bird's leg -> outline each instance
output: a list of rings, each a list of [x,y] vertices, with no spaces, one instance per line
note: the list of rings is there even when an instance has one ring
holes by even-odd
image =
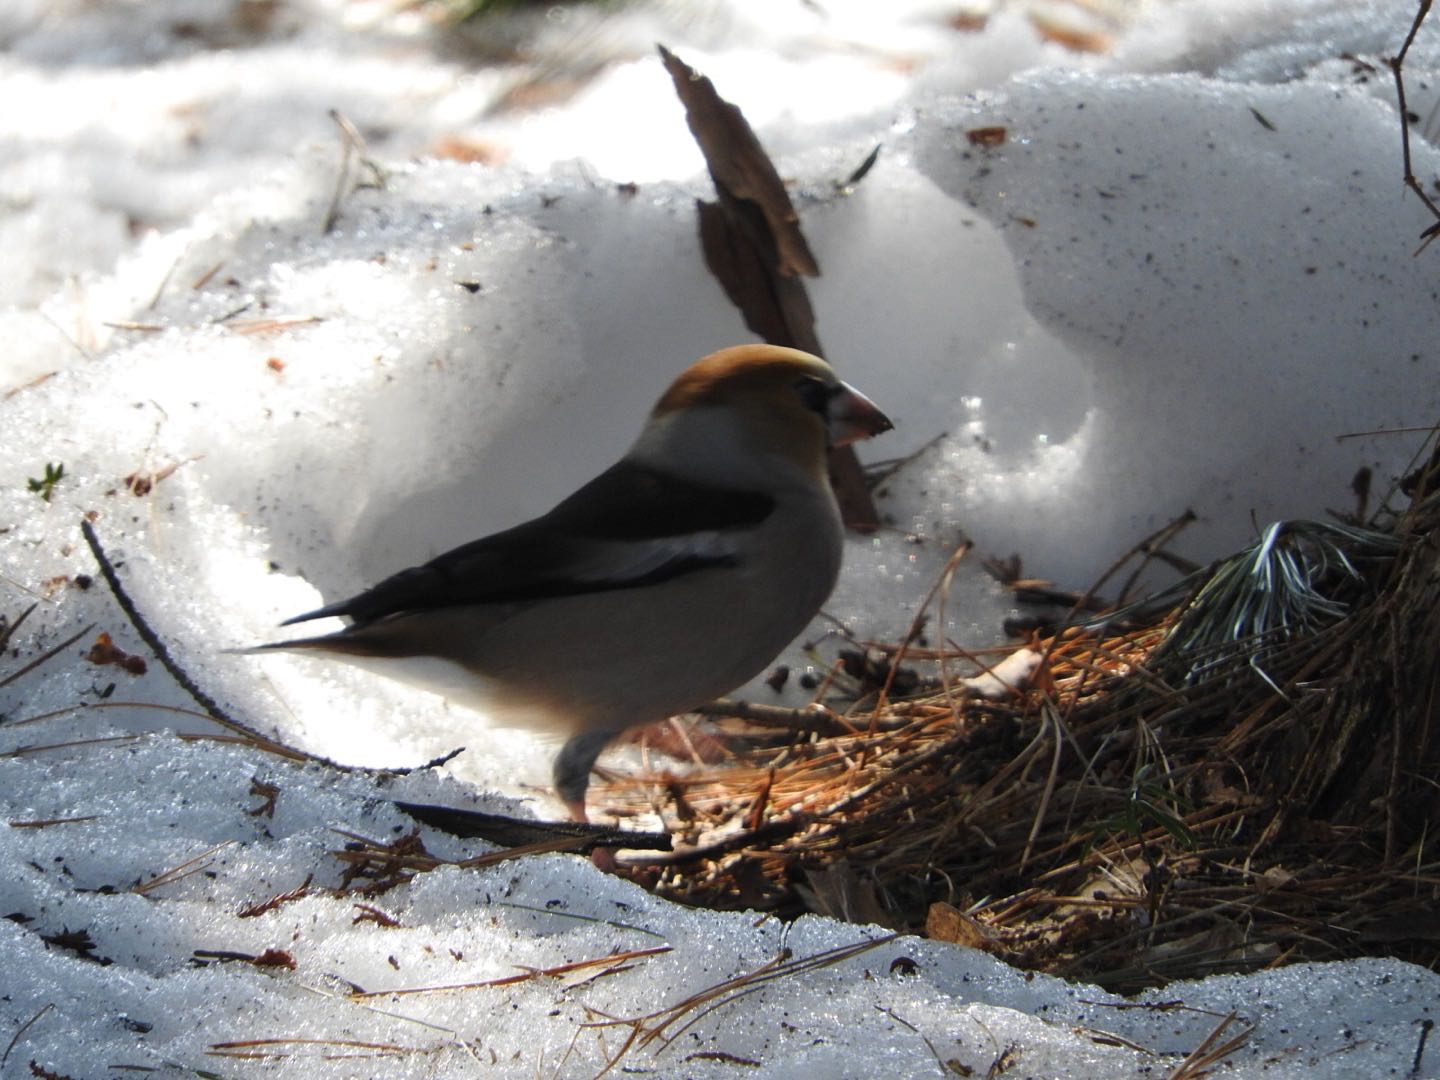
[[[553,779],[556,791],[563,801],[573,820],[588,824],[585,796],[594,764],[602,750],[614,735],[614,731],[601,729],[585,732],[570,738],[564,745],[554,762]],[[598,847],[591,850],[591,862],[604,872],[615,873],[617,865],[613,849]]]
[[[616,733],[609,728],[582,732],[572,737],[563,745],[553,764],[553,780],[556,791],[577,821],[586,821],[585,800],[590,774],[599,755]]]

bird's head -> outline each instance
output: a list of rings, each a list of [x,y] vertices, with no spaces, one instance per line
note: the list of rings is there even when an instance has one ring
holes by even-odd
[[[894,425],[870,400],[841,380],[824,360],[800,350],[763,344],[736,346],[710,354],[682,372],[657,403],[635,449],[640,455],[680,463],[688,475],[722,485],[785,483],[785,475],[798,466],[807,480],[826,475],[826,450],[888,431]]]

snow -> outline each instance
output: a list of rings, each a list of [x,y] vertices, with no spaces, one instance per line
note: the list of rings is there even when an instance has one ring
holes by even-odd
[[[1354,506],[1350,478],[1365,465],[1382,493],[1421,445],[1421,434],[1340,435],[1431,424],[1438,411],[1436,293],[1415,240],[1429,220],[1399,184],[1398,130],[1384,63],[1413,19],[1413,4],[1237,1],[1098,9],[1111,50],[1084,56],[1041,40],[1024,5],[1003,6],[980,31],[946,30],[951,5],[777,4],[636,4],[613,16],[554,8],[514,32],[535,55],[473,66],[418,18],[377,3],[70,3],[9,4],[1,14],[0,320],[5,336],[0,556],[9,617],[39,604],[11,641],[10,672],[94,623],[73,646],[0,688],[4,877],[0,882],[0,1075],[90,1075],[121,1066],[256,1077],[303,1066],[317,1075],[598,1074],[629,1030],[586,1023],[644,1016],[764,963],[883,937],[878,928],[681,910],[567,855],[428,873],[372,901],[399,925],[368,920],[340,886],[339,829],[390,842],[413,827],[393,799],[555,815],[544,788],[551,749],[402,686],[302,658],[233,656],[222,650],[272,638],[276,622],[473,537],[539,513],[620,454],[668,378],[702,353],[749,337],[704,268],[693,231],[702,166],[651,45],[663,39],[742,107],[780,160],[825,275],[811,285],[821,339],[838,367],[901,424],[868,458],[914,457],[887,482],[881,506],[896,527],[852,542],[831,614],[862,639],[901,635],[963,534],[985,554],[1021,553],[1027,571],[1083,588],[1129,546],[1187,507],[1200,515],[1177,549],[1198,561],[1231,551],[1268,520]],[[1432,1051],[1412,1073],[1421,1027],[1440,1008],[1440,977],[1394,960],[1303,966],[1171,986],[1140,999],[1186,1009],[1117,1008],[1119,999],[944,944],[902,937],[834,965],[790,975],[701,1017],[672,1044],[632,1047],[623,1064],[669,1077],[734,1072],[763,1076],[942,1075],[949,1060],[982,1075],[1003,1057],[1018,1074],[1075,1077],[1167,1074],[1233,1011],[1251,1036],[1218,1075],[1437,1075]],[[398,775],[303,765],[223,741],[154,661],[140,677],[79,658],[102,629],[128,652],[147,653],[99,577],[77,524],[87,514],[140,609],[195,681],[249,724],[345,765],[394,769],[468,747],[446,768]],[[965,563],[946,603],[947,633],[971,645],[996,640],[1009,600]],[[334,231],[321,232],[341,162],[334,108],[360,128],[384,181],[346,196]],[[471,983],[666,944],[589,983],[543,975],[507,985],[391,996],[388,991]],[[1411,105],[1430,129],[1437,36],[1427,27],[1412,58]],[[513,105],[539,70],[593,76],[565,101]],[[505,160],[488,166],[426,156],[447,137]],[[427,850],[454,859],[486,849],[424,828]],[[195,956],[284,950],[293,970]],[[83,929],[104,966],[41,939]],[[408,1048],[403,1054],[316,1041],[216,1049],[262,1039],[356,1041]],[[47,504],[26,487],[50,462],[65,466]],[[309,894],[248,918],[240,913],[311,878]],[[878,165],[849,193],[837,187],[879,142]],[[1440,168],[1423,136],[1414,161],[1422,181]],[[972,145],[967,131],[1003,126],[1000,146]],[[269,813],[251,781],[279,788]]]

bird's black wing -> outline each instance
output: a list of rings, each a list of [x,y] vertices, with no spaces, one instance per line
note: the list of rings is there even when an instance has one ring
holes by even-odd
[[[516,602],[653,584],[704,568],[736,563],[736,533],[756,527],[774,510],[774,500],[766,494],[705,486],[623,461],[585,485],[542,517],[456,548],[423,565],[403,570],[357,596],[287,620],[285,625],[328,616],[346,616],[362,625],[394,614],[461,605]]]

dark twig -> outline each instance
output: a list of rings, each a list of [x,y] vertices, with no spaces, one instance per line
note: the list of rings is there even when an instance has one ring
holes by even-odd
[[[106,554],[93,526],[88,519],[81,519],[82,533],[114,597],[138,634],[156,658],[181,688],[185,690],[200,707],[215,720],[227,727],[253,737],[260,742],[269,743],[268,739],[235,720],[188,675],[170,655],[168,649],[141,614],[123,586],[113,565]]]
[[[17,680],[54,657],[77,641],[91,630],[96,625],[92,622],[76,633],[58,644],[17,671],[0,680],[0,687],[4,687]]]
[[[1422,1074],[1421,1069],[1426,1046],[1429,1036],[1434,1027],[1435,1023],[1433,1019],[1427,1018],[1420,1021],[1420,1035],[1409,1076],[1413,1078],[1419,1078]]]
[[[380,769],[354,767],[291,747],[268,737],[232,717],[185,672],[173,658],[164,644],[142,615],[124,588],[113,565],[106,554],[93,527],[88,520],[82,519],[81,528],[87,543],[116,600],[145,644],[178,685],[191,696],[211,720],[236,733],[260,748],[283,757],[317,763],[345,772],[383,773],[396,776],[436,768],[446,763],[463,751],[463,747],[454,749],[436,758],[416,766]]]
[[[1437,220],[1420,234],[1422,242],[1417,254],[1440,233],[1440,208],[1425,192],[1413,173],[1410,142],[1410,124],[1402,69],[1405,58],[1431,8],[1432,0],[1419,0],[1416,15],[1399,53],[1387,60],[1394,77],[1397,95],[1397,104],[1401,123],[1404,184],[1417,195]]]
[[[396,800],[395,805],[408,815],[429,826],[459,837],[478,837],[505,847],[555,840],[574,840],[576,850],[587,850],[595,846],[612,846],[669,851],[672,846],[670,834],[662,832],[638,832],[601,825],[570,822],[548,822],[451,807],[416,803]]]
[[[3,1066],[12,1051],[26,1031],[50,1010],[55,1007],[52,1001],[44,1006],[24,1023],[20,1027],[10,1041],[3,1055],[0,1055],[0,1066]]]
[[[7,649],[13,636],[38,606],[38,602],[32,604],[27,608],[12,622],[0,619],[0,643],[0,651]]]

